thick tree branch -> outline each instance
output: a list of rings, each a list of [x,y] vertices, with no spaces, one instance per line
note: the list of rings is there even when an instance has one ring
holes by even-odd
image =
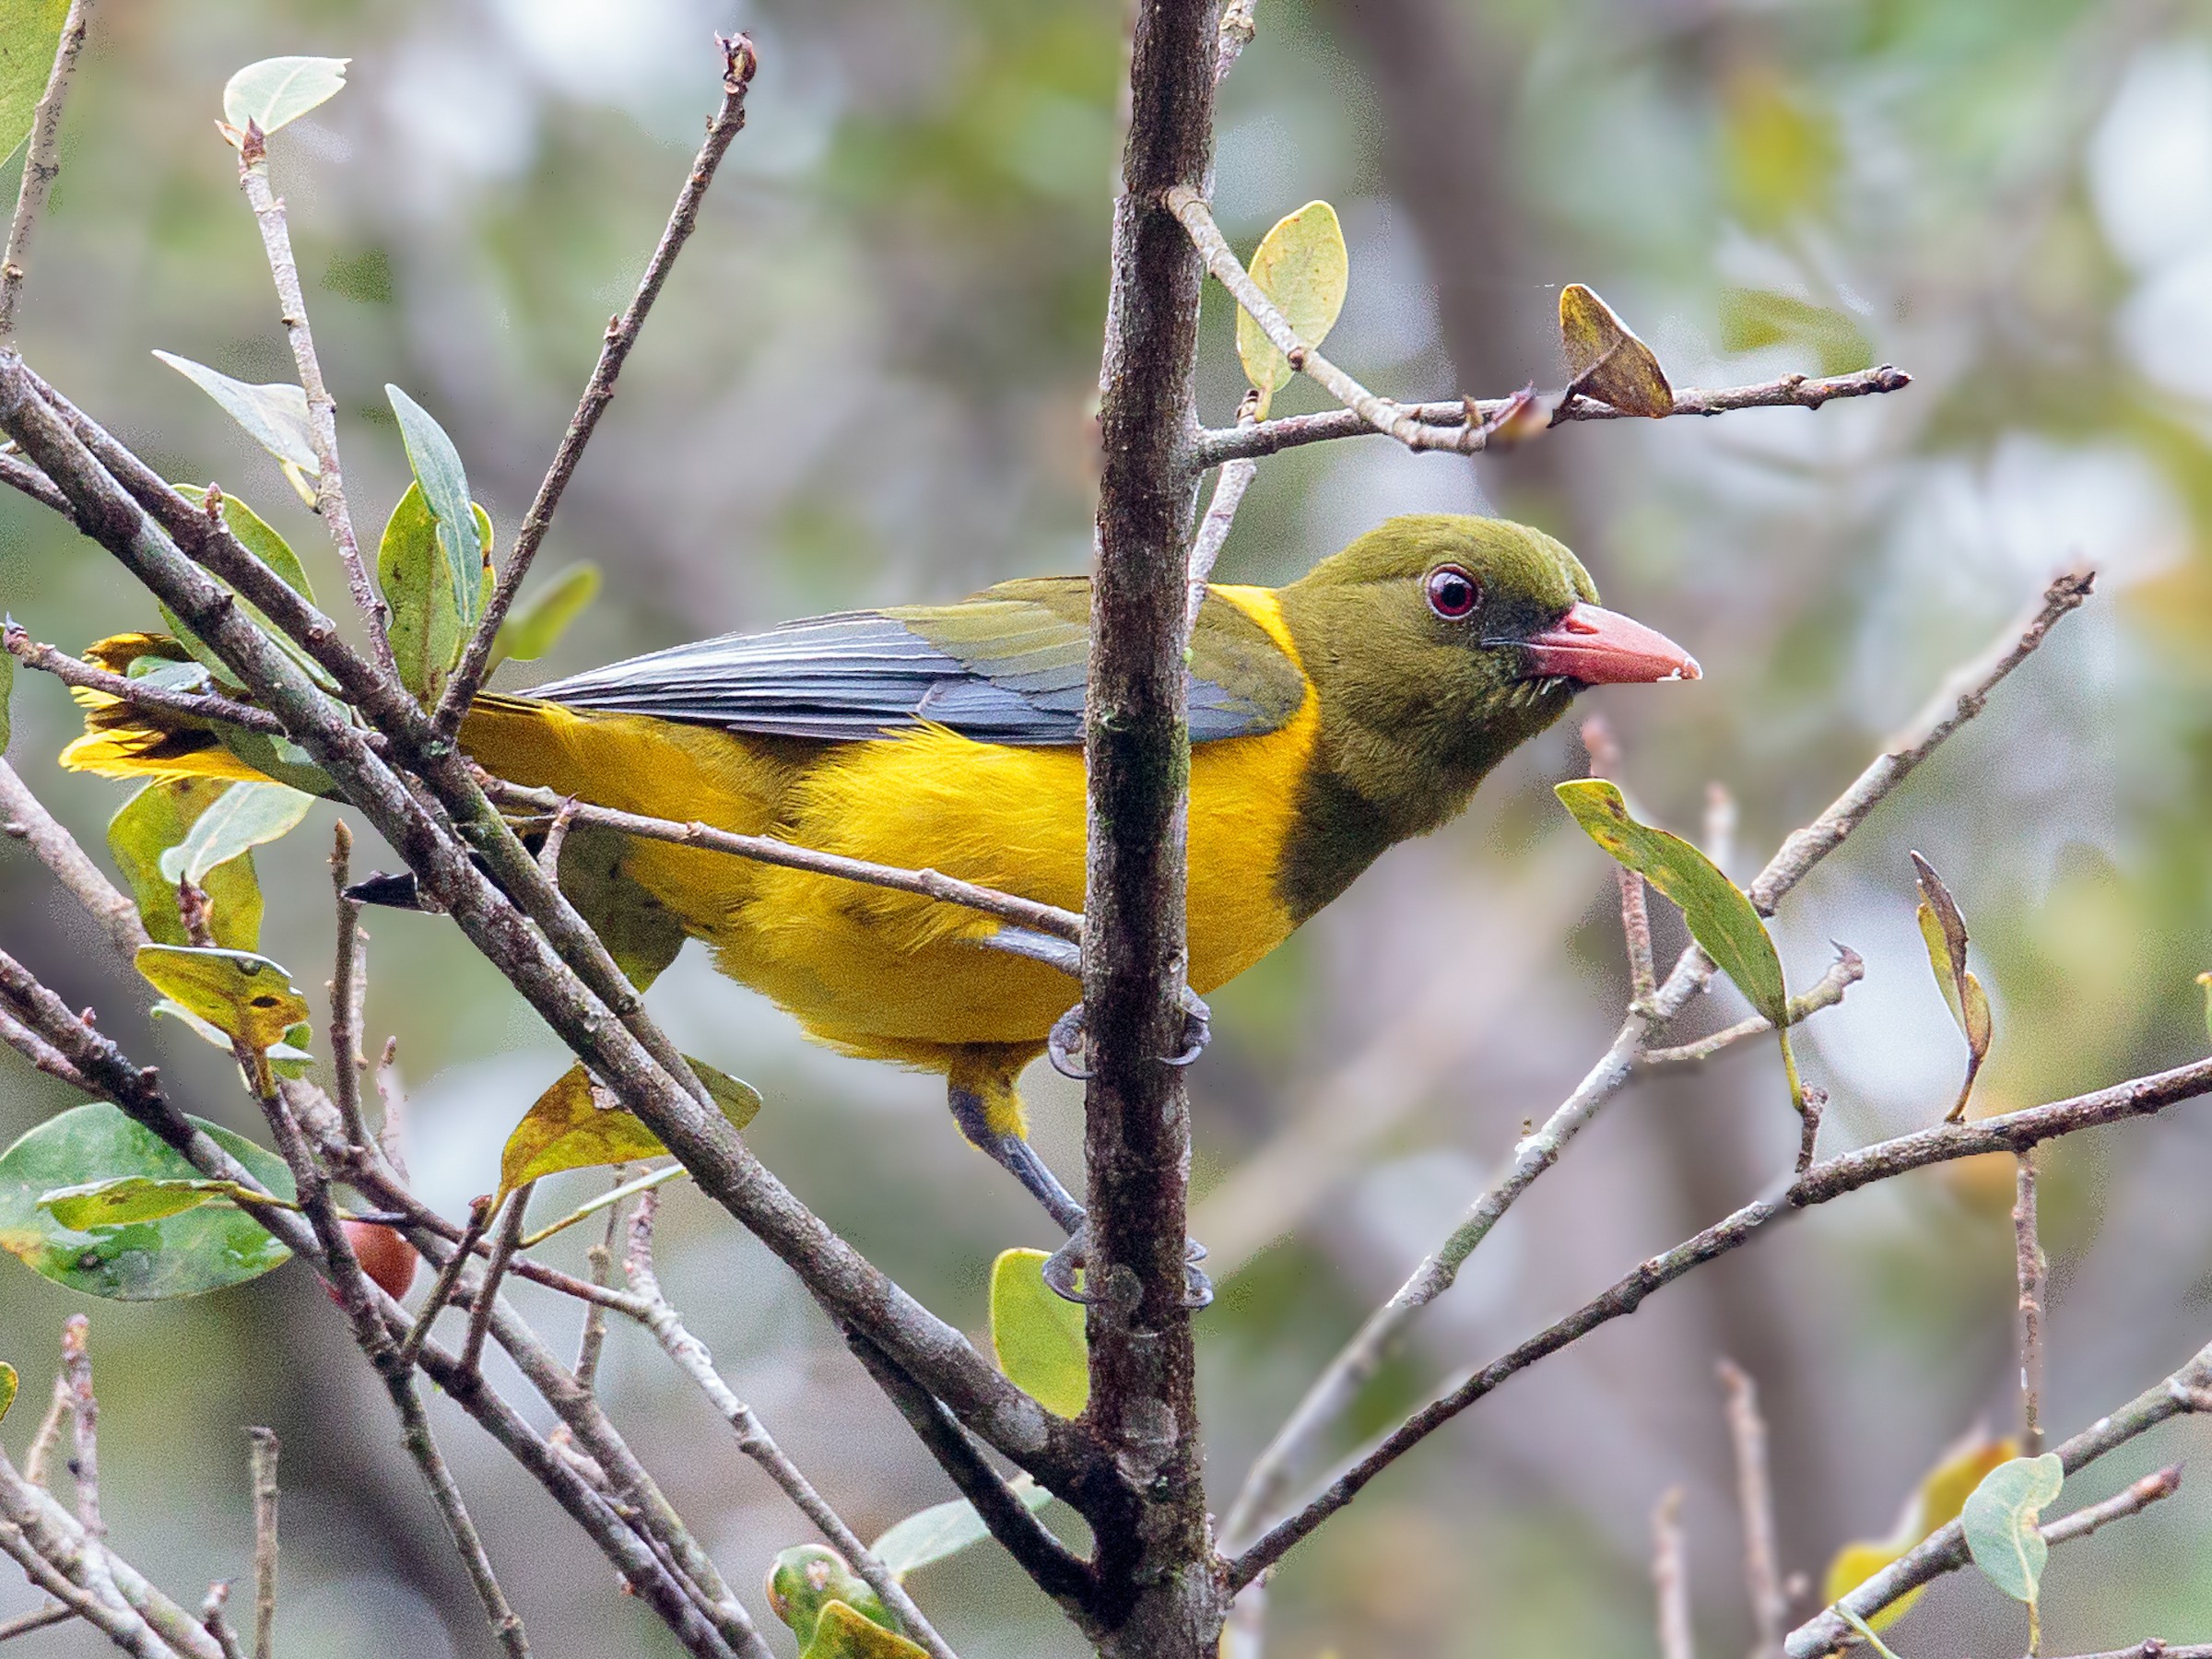
[[[560,499],[614,392],[615,383],[673,265],[695,227],[701,203],[724,154],[746,121],[746,94],[758,65],[758,53],[747,35],[716,38],[724,58],[723,98],[629,306],[607,328],[598,358],[575,412],[518,532],[514,547],[439,705],[434,724],[441,733],[454,732],[487,673],[495,639],[543,540]]]

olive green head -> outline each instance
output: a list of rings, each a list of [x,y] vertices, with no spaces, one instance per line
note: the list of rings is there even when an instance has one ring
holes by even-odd
[[[1278,877],[1289,907],[1301,917],[1335,897],[1385,845],[1433,828],[1457,813],[1480,780],[1509,752],[1555,722],[1587,683],[1697,677],[1696,664],[1664,638],[1595,606],[1596,587],[1571,551],[1543,532],[1503,521],[1456,514],[1394,518],[1326,559],[1278,594],[1282,615],[1320,699],[1321,730],[1301,794],[1300,832]]]

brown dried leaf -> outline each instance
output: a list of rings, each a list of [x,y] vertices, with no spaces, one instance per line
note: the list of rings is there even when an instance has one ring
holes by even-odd
[[[1592,288],[1578,283],[1562,288],[1559,300],[1560,334],[1572,389],[1605,402],[1626,414],[1655,418],[1673,414],[1673,390],[1654,354]]]

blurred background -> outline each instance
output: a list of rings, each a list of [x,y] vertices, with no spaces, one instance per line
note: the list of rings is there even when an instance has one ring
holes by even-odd
[[[1741,804],[1731,870],[1745,881],[2049,576],[2075,558],[2100,571],[2098,596],[1788,904],[1778,924],[1794,982],[1845,942],[1869,969],[1802,1038],[1807,1075],[1833,1096],[1832,1149],[1940,1118],[1963,1052],[1913,926],[1909,847],[1948,877],[1996,1006],[1977,1112],[2034,1103],[2200,1055],[2206,1042],[2197,971],[2212,965],[2212,12],[2188,5],[1994,0],[1274,0],[1223,93],[1217,210],[1239,247],[1316,196],[1341,211],[1352,291],[1331,355],[1387,394],[1495,395],[1559,381],[1556,288],[1582,280],[1652,342],[1678,386],[1897,362],[1916,383],[1900,395],[1714,420],[1571,426],[1477,463],[1345,441],[1264,462],[1221,571],[1279,582],[1394,512],[1496,511],[1559,533],[1583,554],[1608,601],[1666,630],[1701,659],[1694,688],[1599,692],[1645,814],[1694,835],[1717,782]],[[224,79],[278,53],[350,55],[351,84],[275,147],[323,357],[339,399],[349,490],[371,534],[406,480],[388,380],[426,404],[457,438],[476,489],[508,542],[717,97],[712,29],[742,26],[761,48],[751,115],[563,508],[541,572],[584,558],[609,589],[545,672],[818,610],[954,596],[994,580],[1084,568],[1123,20],[1118,0],[144,0],[102,9],[26,299],[27,354],[173,478],[222,482],[291,537],[327,596],[343,592],[326,541],[272,462],[150,350],[160,347],[257,382],[291,374],[254,229],[214,134]],[[1698,1626],[1708,1651],[1743,1651],[1747,1621],[1715,1361],[1733,1356],[1758,1378],[1771,1421],[1784,1563],[1815,1582],[1839,1544],[1887,1532],[1919,1475],[1981,1422],[2006,1430],[2015,1415],[2009,1164],[1928,1171],[1794,1221],[1510,1385],[1400,1464],[1275,1582],[1269,1653],[1486,1653],[1653,1649],[1649,1510],[1685,1482]],[[1200,1322],[1210,1481],[1225,1506],[1305,1382],[1500,1166],[1524,1119],[1543,1117],[1608,1040],[1626,991],[1610,872],[1548,786],[1586,765],[1571,721],[1529,746],[1444,832],[1396,851],[1288,946],[1215,999],[1218,1040],[1192,1077],[1205,1241],[1221,1300]],[[247,1423],[285,1438],[282,1639],[288,1651],[344,1658],[492,1650],[465,1583],[340,1319],[299,1268],[194,1303],[90,1307],[103,1409],[103,1499],[118,1547],[184,1600],[250,1561]],[[1636,1085],[1491,1239],[1335,1450],[1746,1199],[1787,1165],[1797,1130],[1766,1043]],[[941,1085],[813,1049],[691,949],[652,1002],[683,1043],[766,1092],[750,1138],[809,1202],[939,1312],[972,1331],[984,1318],[984,1268],[1044,1220],[944,1122]],[[2048,1159],[2044,1237],[2053,1256],[2048,1422],[2071,1433],[2212,1336],[2212,1111],[2202,1104],[2065,1143]],[[793,1282],[761,1249],[688,1193],[667,1206],[664,1277],[735,1384],[864,1535],[949,1492]],[[498,1148],[566,1057],[442,921],[372,915],[371,1047],[389,1032],[411,1088],[410,1155],[426,1197],[453,1215],[494,1182]],[[456,1412],[437,1408],[491,1553],[546,1659],[674,1651],[570,1524]],[[776,1550],[809,1535],[641,1332],[616,1330],[604,1375],[616,1416],[765,1618],[753,1588]],[[2053,1559],[2045,1595],[2046,1652],[2212,1638],[2212,1500],[2203,1486]],[[6,938],[194,1108],[250,1128],[227,1062],[139,1012],[143,1001],[20,848],[0,852]],[[56,519],[0,500],[0,594],[36,638],[79,645],[155,618],[151,604]],[[1052,1606],[994,1550],[917,1580],[927,1609],[971,1659],[1078,1651]],[[332,808],[262,856],[267,950],[318,987],[328,974]],[[51,681],[19,676],[11,759],[96,852],[120,786],[57,773],[51,758],[74,726]],[[2017,1654],[2019,1610],[1970,1576],[1937,1588],[1891,1633],[1906,1653]],[[81,1304],[14,1264],[0,1264],[0,1348],[42,1401],[60,1320]],[[2158,1463],[2212,1452],[2212,1430],[2177,1422],[2069,1488],[2099,1498]],[[1225,423],[1242,388],[1218,288],[1206,296],[1201,404]],[[1039,1067],[1039,1140],[1064,1172],[1078,1164],[1079,1099]],[[64,1103],[12,1058],[0,1062],[0,1136]],[[105,1651],[79,1630],[41,1633],[27,1652]],[[564,1347],[571,1306],[529,1301]],[[1735,1018],[1724,987],[1683,1029]]]

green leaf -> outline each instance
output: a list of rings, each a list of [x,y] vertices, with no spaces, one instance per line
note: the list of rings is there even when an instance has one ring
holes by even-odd
[[[378,554],[378,580],[391,609],[390,634],[403,683],[426,705],[435,703],[465,645],[474,615],[480,611],[482,594],[490,579],[491,524],[480,507],[473,511],[479,541],[478,577],[474,607],[465,614],[455,602],[441,525],[419,483],[413,483],[395,507],[384,529]]]
[[[1822,374],[1839,374],[1871,365],[1875,357],[1873,345],[1858,323],[1845,313],[1769,290],[1730,288],[1722,293],[1720,304],[1721,343],[1731,353],[1747,353],[1786,343],[1808,348]]]
[[[832,1605],[843,1606],[881,1629],[896,1629],[896,1620],[870,1587],[853,1571],[841,1556],[825,1545],[810,1544],[785,1548],[773,1560],[766,1584],[771,1608],[792,1629],[803,1652],[810,1652],[824,1611]]]
[[[256,384],[243,382],[182,356],[157,349],[152,354],[198,385],[274,457],[312,478],[319,477],[319,465],[311,439],[306,392],[292,382]]]
[[[1559,304],[1560,333],[1571,384],[1626,414],[1656,418],[1672,414],[1674,399],[1669,382],[1652,349],[1626,326],[1605,300],[1586,286],[1575,282],[1561,288]]]
[[[2036,1457],[2011,1459],[1989,1472],[1965,1501],[1959,1516],[1967,1545],[1977,1567],[1992,1583],[2017,1601],[2032,1604],[2038,1599],[2041,1577],[2049,1551],[2040,1531],[2040,1511],[2058,1497],[2065,1478],[2064,1465],[2055,1453]]]
[[[180,916],[176,886],[160,872],[163,853],[183,842],[201,817],[236,785],[221,780],[189,778],[148,782],[111,818],[107,833],[109,847],[129,885],[148,935],[158,943],[179,947],[189,943]],[[249,951],[257,946],[264,904],[251,856],[247,854],[206,870],[200,884],[210,903],[210,929],[218,945]]]
[[[0,1361],[0,1419],[4,1419],[16,1399],[20,1385],[18,1374],[13,1366]]]
[[[812,1639],[803,1650],[802,1659],[928,1659],[926,1651],[904,1636],[876,1622],[841,1599],[824,1605]]]
[[[428,509],[437,522],[437,537],[444,555],[453,601],[465,629],[473,624],[482,608],[481,564],[491,540],[488,519],[482,520],[479,533],[471,534],[482,512],[472,504],[465,470],[455,446],[435,419],[399,387],[388,383],[385,389],[399,423],[410,465]]]
[[[1695,941],[1730,978],[1754,1008],[1776,1027],[1794,1107],[1803,1112],[1803,1092],[1788,1035],[1788,994],[1779,958],[1764,923],[1747,899],[1698,848],[1666,831],[1640,823],[1629,814],[1619,789],[1606,780],[1582,778],[1555,785],[1555,794],[1594,841],[1618,862],[1637,872],[1680,910]]]
[[[199,1173],[184,1158],[111,1104],[95,1102],[63,1113],[33,1129],[0,1156],[0,1244],[36,1272],[71,1288],[114,1300],[154,1300],[205,1292],[249,1280],[280,1265],[289,1254],[247,1213],[229,1204],[205,1205],[168,1217],[79,1230],[67,1226],[39,1202],[57,1189],[137,1175],[158,1182],[197,1179]],[[225,1129],[195,1119],[192,1122],[236,1158],[270,1191],[288,1200],[295,1195],[290,1172],[279,1159]]]
[[[1276,305],[1299,338],[1308,347],[1319,347],[1336,322],[1348,288],[1348,255],[1336,213],[1328,202],[1316,200],[1280,219],[1263,239],[1248,268],[1256,285]],[[1295,371],[1254,320],[1240,308],[1237,319],[1237,349],[1251,383],[1260,393],[1258,415],[1264,418],[1274,393],[1288,384]]]
[[[1992,1013],[1987,996],[1978,979],[1967,968],[1968,934],[1961,913],[1945,884],[1921,853],[1910,853],[1921,895],[1915,915],[1939,988],[1969,1046],[1969,1057],[1964,1082],[1947,1121],[1962,1120],[1973,1085],[1990,1047],[1993,1035]]]
[[[502,621],[496,635],[490,660],[493,665],[503,660],[535,661],[551,650],[567,629],[596,597],[603,581],[598,566],[587,561],[568,567],[529,598],[517,605]]]
[[[211,1178],[155,1178],[129,1174],[53,1189],[41,1194],[37,1202],[63,1226],[76,1231],[91,1231],[97,1228],[166,1218],[213,1202],[265,1204],[269,1201],[237,1182]],[[285,1202],[276,1207],[297,1208],[296,1203]]]
[[[569,1170],[637,1162],[666,1155],[666,1147],[639,1119],[623,1108],[600,1105],[586,1069],[580,1063],[562,1074],[531,1107],[511,1135],[502,1151],[499,1199],[524,1184]],[[747,1084],[687,1055],[711,1097],[736,1128],[743,1129],[759,1110],[762,1097]]]
[[[1764,924],[1747,898],[1698,848],[1668,832],[1640,823],[1629,815],[1619,789],[1605,780],[1583,779],[1557,784],[1555,793],[1593,840],[1619,863],[1639,873],[1680,909],[1695,940],[1730,977],[1757,1011],[1779,1027],[1787,1023],[1787,994],[1778,956]]]
[[[990,1332],[994,1353],[1003,1374],[1054,1414],[1070,1419],[1080,1415],[1088,1401],[1088,1351],[1082,1306],[1062,1299],[1044,1283],[1041,1272],[1048,1255],[1042,1251],[1016,1249],[1004,1252],[994,1262],[989,1292]]]
[[[914,1571],[950,1558],[989,1538],[989,1531],[972,1504],[962,1498],[934,1505],[896,1523],[875,1542],[870,1550],[894,1576],[901,1580]],[[1041,1511],[1052,1501],[1052,1495],[1037,1486],[1025,1473],[1009,1481],[1009,1488],[1031,1512]]]
[[[223,96],[224,121],[242,133],[251,120],[265,136],[323,104],[343,88],[349,58],[287,56],[262,60],[240,69],[226,85]]]
[[[67,0],[6,0],[0,7],[0,156],[19,148],[31,131],[36,108],[51,73],[67,11]]]
[[[265,957],[231,949],[149,945],[139,948],[134,960],[141,975],[169,998],[254,1052],[264,1052],[295,1038],[293,1028],[310,1019],[309,1006],[282,967]]]
[[[1936,1466],[1923,1478],[1888,1538],[1858,1541],[1845,1545],[1830,1562],[1821,1593],[1825,1605],[1833,1606],[1868,1579],[1890,1566],[1934,1532],[1957,1519],[1967,1498],[1992,1469],[2018,1453],[2018,1442],[2009,1439],[1992,1441],[1980,1431],[1947,1450]],[[1924,1586],[1908,1592],[1870,1618],[1871,1628],[1881,1630],[1900,1618],[1920,1599]]]
[[[252,848],[276,841],[299,825],[313,804],[313,797],[277,782],[235,782],[197,818],[183,841],[163,853],[159,862],[160,874],[169,882],[189,882],[197,888],[211,870],[248,853]]]

